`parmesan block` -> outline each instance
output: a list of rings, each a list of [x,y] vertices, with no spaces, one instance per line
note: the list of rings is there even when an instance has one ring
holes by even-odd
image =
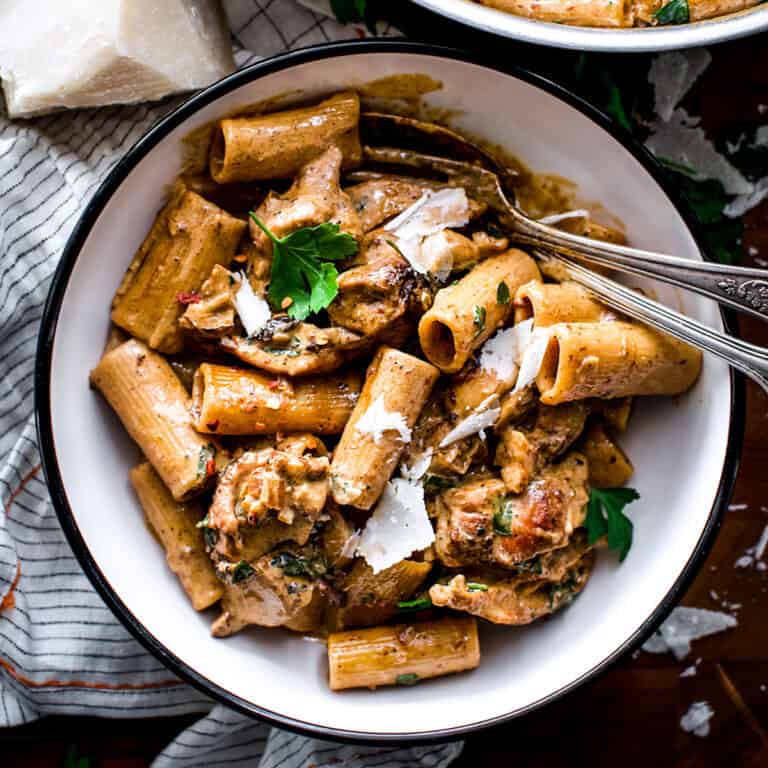
[[[0,74],[8,112],[11,117],[25,116],[67,107],[89,107],[114,103],[129,103],[158,99],[172,93],[200,88],[232,72],[235,68],[228,33],[219,3],[212,0],[87,0],[37,0],[33,5],[24,0],[4,0],[0,5]]]

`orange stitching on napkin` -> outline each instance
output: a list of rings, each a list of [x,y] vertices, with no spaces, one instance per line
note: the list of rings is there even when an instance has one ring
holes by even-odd
[[[41,464],[37,464],[23,477],[19,485],[11,494],[4,508],[5,513],[7,516],[15,500],[23,490],[28,482],[34,477],[41,468]]]
[[[14,593],[19,581],[21,574],[20,561],[17,561],[16,575],[7,593],[0,603],[0,613],[4,610],[9,610],[15,607],[15,597]]]
[[[60,680],[34,681],[19,673],[15,669],[7,660],[0,658],[0,667],[4,669],[21,684],[33,688],[56,687],[73,687],[104,690],[141,690],[171,687],[181,685],[180,681],[175,679],[160,681],[156,683],[145,683],[139,684],[103,683],[74,680]]]

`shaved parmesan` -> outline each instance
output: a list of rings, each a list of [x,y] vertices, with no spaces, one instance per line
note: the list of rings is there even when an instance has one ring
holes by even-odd
[[[492,395],[483,401],[473,413],[462,421],[444,437],[439,444],[439,448],[444,448],[457,441],[473,435],[493,426],[499,418],[501,414],[499,399],[497,395]]]
[[[249,281],[245,275],[241,274],[239,278],[240,285],[233,299],[235,308],[248,336],[252,336],[262,330],[271,318],[271,311],[268,302],[255,294]]]
[[[520,364],[520,368],[513,392],[519,391],[532,384],[539,373],[551,336],[550,328],[536,328],[531,331],[525,343]],[[517,325],[523,325],[527,323],[533,323],[532,319]]]
[[[405,418],[401,413],[388,411],[385,406],[383,395],[379,395],[371,404],[355,425],[355,429],[360,432],[371,435],[376,443],[380,443],[386,431],[396,431],[403,443],[409,443],[412,436],[411,430],[408,426]]]
[[[679,661],[686,657],[690,651],[692,641],[735,627],[738,623],[735,617],[728,614],[716,611],[681,606],[674,609],[670,615],[657,631],[642,647],[644,651],[652,653],[660,653],[671,652]]]
[[[354,557],[361,538],[361,530],[356,531],[347,539],[339,553],[341,558],[352,558]]]
[[[27,0],[4,0],[0,5],[0,72],[9,115],[13,117],[40,113],[63,107],[81,107],[159,99],[171,93],[201,88],[230,73],[235,69],[229,35],[219,9],[206,0],[98,0],[37,1],[33,13]]]
[[[709,735],[710,731],[710,721],[714,714],[714,711],[708,703],[702,700],[693,702],[687,711],[682,717],[680,721],[680,725],[681,729],[687,732],[703,738]]]
[[[664,122],[669,121],[675,108],[684,97],[711,62],[711,56],[706,49],[700,48],[683,51],[660,54],[652,60],[648,76],[648,81],[654,88],[655,111]]]
[[[433,455],[433,448],[427,448],[422,454],[416,457],[411,468],[404,464],[402,464],[400,469],[402,477],[411,481],[416,482],[424,476],[430,467]]]
[[[763,556],[768,546],[768,524],[764,528],[756,544],[748,548],[742,556],[738,558],[734,565],[737,568],[745,568],[756,567],[761,570],[760,566],[766,565],[761,562]]]
[[[680,673],[679,677],[684,678],[696,676],[697,672],[697,668],[695,664],[687,667]]]
[[[393,243],[415,271],[421,274],[429,274],[442,281],[448,278],[453,266],[453,259],[451,249],[444,233],[446,229],[464,227],[469,221],[469,202],[464,188],[451,188],[435,191],[427,189],[420,199],[384,226],[385,231],[392,233]]]
[[[435,536],[425,505],[423,487],[400,478],[392,480],[388,483],[376,508],[362,532],[356,553],[364,558],[376,574],[392,566],[405,559],[414,552],[424,549],[434,542]]]
[[[764,177],[754,183],[754,188],[751,193],[737,196],[723,208],[723,213],[730,218],[738,218],[757,206],[765,200],[768,196],[768,177]]]
[[[539,219],[539,223],[550,225],[554,225],[562,221],[574,218],[590,218],[590,212],[585,209],[577,209],[556,214],[552,214]]]
[[[699,125],[700,120],[690,116],[683,108],[676,108],[670,117],[669,121],[657,123],[646,142],[646,146],[656,157],[663,158],[692,169],[694,180],[719,179],[728,195],[749,195],[754,191],[754,187],[724,156],[720,154]]]
[[[519,370],[524,351],[530,340],[533,320],[529,319],[521,322],[510,328],[499,331],[485,343],[480,352],[479,363],[481,369],[495,374],[500,381],[511,382]]]
[[[764,125],[757,128],[753,142],[753,147],[768,146],[768,125]]]

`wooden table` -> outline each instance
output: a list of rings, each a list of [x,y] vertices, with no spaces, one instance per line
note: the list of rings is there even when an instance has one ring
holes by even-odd
[[[732,502],[738,506],[727,513],[718,538],[703,568],[683,599],[684,604],[720,610],[722,600],[740,604],[737,629],[696,642],[690,660],[702,657],[695,677],[679,678],[684,665],[670,657],[641,653],[635,658],[626,658],[611,671],[557,703],[518,722],[469,737],[455,768],[524,768],[599,767],[755,768],[768,766],[768,572],[733,568],[736,559],[757,541],[768,519],[768,397],[749,383],[747,423],[742,462]],[[0,768],[29,768],[61,766],[71,745],[91,758],[91,768],[136,768],[149,765],[151,758],[194,718],[187,717],[146,721],[113,721],[88,718],[50,718],[29,726],[0,733]],[[723,136],[737,126],[768,122],[768,113],[759,105],[768,105],[768,47],[765,37],[712,48],[713,62],[685,102],[713,137]],[[545,51],[473,33],[406,6],[397,20],[411,36],[432,41],[478,48],[500,60],[520,64],[569,83],[578,55]],[[745,248],[757,249],[741,263],[751,266],[768,257],[768,202],[746,215]],[[631,87],[640,87],[648,67],[648,56],[601,56],[598,62]],[[715,710],[710,736],[704,739],[682,732],[678,721],[692,701],[706,699]],[[748,340],[768,346],[768,327],[748,318],[740,323],[741,334]]]

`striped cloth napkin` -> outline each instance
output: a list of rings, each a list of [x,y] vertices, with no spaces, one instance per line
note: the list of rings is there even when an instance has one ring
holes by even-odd
[[[408,749],[385,749],[348,746],[299,736],[267,726],[221,706],[175,678],[162,664],[143,650],[108,610],[81,570],[64,537],[51,504],[41,470],[33,416],[33,371],[37,334],[50,279],[78,215],[114,164],[156,119],[180,102],[177,97],[158,104],[63,112],[32,120],[11,122],[0,113],[0,409],[0,671],[0,726],[18,726],[47,714],[90,715],[131,718],[201,713],[201,719],[167,746],[153,763],[153,768],[181,768],[252,765],[264,768],[299,768],[342,763],[353,768],[368,766],[439,768],[448,764],[461,751],[461,743]],[[289,49],[360,34],[356,28],[343,28],[326,16],[289,0],[229,0],[226,4],[238,66]],[[311,2],[312,7],[323,11],[323,3]]]

